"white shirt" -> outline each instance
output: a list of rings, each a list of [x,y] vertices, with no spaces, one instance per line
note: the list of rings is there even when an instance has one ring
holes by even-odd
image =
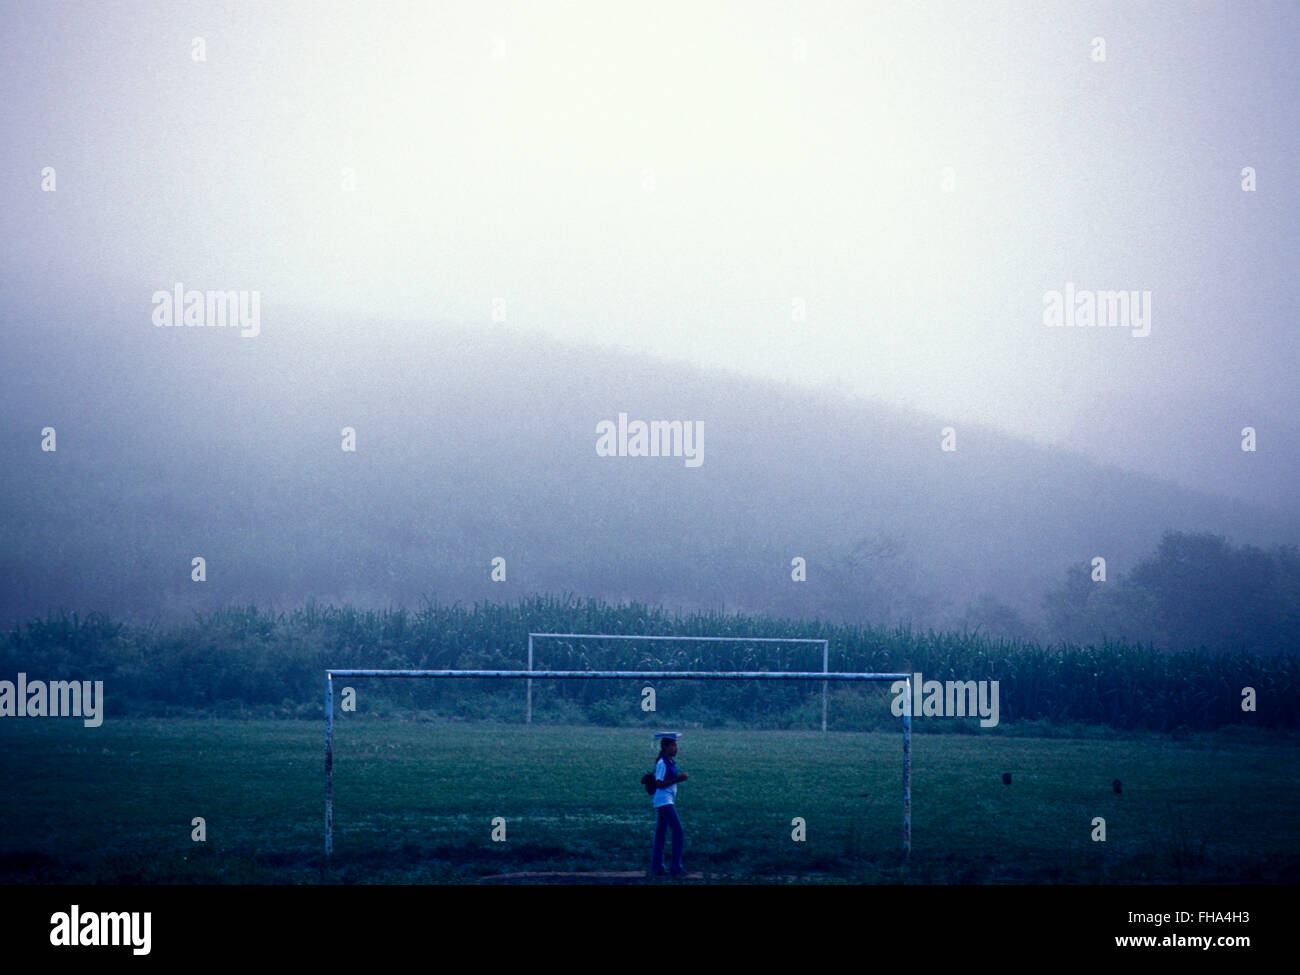
[[[677,791],[677,783],[665,788],[657,789],[653,796],[653,806],[656,808],[667,805],[674,804]],[[654,773],[656,781],[664,781],[668,776],[667,765],[664,759],[660,758],[656,763]]]

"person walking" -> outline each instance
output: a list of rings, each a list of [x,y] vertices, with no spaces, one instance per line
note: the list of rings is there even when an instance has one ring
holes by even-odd
[[[688,774],[678,772],[675,761],[680,733],[672,732],[661,732],[654,736],[660,743],[660,753],[654,769],[655,789],[653,796],[653,805],[657,814],[657,819],[652,850],[652,874],[659,877],[665,873],[664,852],[666,834],[671,828],[672,836],[672,864],[668,872],[675,876],[686,873],[682,862],[683,854],[684,832],[675,808],[678,783],[688,780]]]

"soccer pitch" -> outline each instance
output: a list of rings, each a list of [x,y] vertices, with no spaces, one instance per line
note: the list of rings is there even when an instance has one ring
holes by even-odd
[[[0,796],[0,883],[477,883],[509,873],[635,873],[647,869],[654,818],[639,779],[657,754],[645,729],[353,719],[335,725],[335,854],[327,863],[323,853],[323,743],[319,722],[117,718],[94,730],[68,720],[0,724],[0,774],[8,785]],[[678,762],[691,778],[680,787],[678,809],[686,831],[686,865],[698,882],[935,883],[1145,883],[1294,882],[1300,874],[1300,798],[1295,741],[1220,732],[1178,740],[1155,734],[1103,739],[927,734],[919,727],[913,739],[913,853],[905,869],[901,855],[901,742],[897,732],[861,733],[686,729]],[[196,816],[204,821],[205,840],[193,840]],[[1095,841],[1097,817],[1105,820],[1106,840]],[[504,840],[492,838],[497,817],[504,819]],[[803,819],[806,840],[794,840],[796,818]]]

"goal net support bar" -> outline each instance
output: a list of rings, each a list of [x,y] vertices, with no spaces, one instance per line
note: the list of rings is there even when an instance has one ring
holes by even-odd
[[[903,681],[906,685],[905,705],[902,716],[903,734],[903,856],[908,858],[911,848],[911,675],[903,673],[879,673],[751,671],[598,671],[584,670],[562,671],[453,669],[437,670],[371,669],[331,669],[326,671],[325,722],[325,848],[327,857],[333,853],[333,756],[334,678],[522,679],[586,679],[631,680],[657,679],[674,680],[763,680],[846,681]]]
[[[827,639],[811,638],[735,637],[624,634],[528,632],[528,670],[534,670],[534,639],[589,640],[628,640],[641,642],[662,641],[674,642],[771,643],[821,645],[822,651],[823,673],[829,670],[829,643]],[[532,723],[533,710],[532,703],[532,678],[526,681],[526,723]],[[827,731],[828,684],[822,683],[822,732]]]

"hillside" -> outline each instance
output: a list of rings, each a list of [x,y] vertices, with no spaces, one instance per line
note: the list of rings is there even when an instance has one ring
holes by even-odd
[[[944,624],[985,592],[1033,617],[1046,590],[1060,583],[1067,568],[1103,554],[1110,572],[1126,571],[1170,529],[1216,532],[1239,542],[1270,544],[1300,540],[1298,517],[1204,495],[950,419],[610,351],[575,348],[509,329],[329,322],[270,310],[261,335],[250,341],[224,330],[162,330],[140,322],[89,322],[64,328],[10,311],[11,326],[49,335],[12,359],[0,451],[0,618],[11,619],[58,607],[167,618],[240,601],[287,608],[313,598],[380,606],[568,592],[612,600],[634,599],[681,609],[711,608],[878,623]],[[598,457],[597,423],[629,419],[701,421],[703,462],[692,468],[680,457]],[[950,424],[957,430],[957,451],[940,451],[940,430]],[[57,453],[38,449],[44,426],[57,428]],[[791,558],[807,559],[807,583],[791,581]],[[190,559],[207,560],[207,582],[190,581]],[[356,428],[356,453],[341,450],[341,428]],[[491,559],[506,558],[506,581],[490,581]]]

